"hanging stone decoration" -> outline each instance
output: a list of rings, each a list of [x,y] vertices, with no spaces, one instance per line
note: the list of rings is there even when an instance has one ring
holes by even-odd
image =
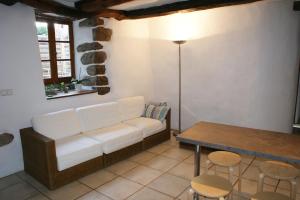
[[[87,76],[83,78],[81,84],[84,86],[95,86],[96,84],[96,77]]]
[[[110,91],[110,87],[97,87],[97,90],[99,95],[103,95],[109,93]]]
[[[79,23],[79,27],[94,27],[104,25],[104,20],[99,17],[95,16],[96,17],[89,18],[84,20]]]
[[[14,138],[14,136],[12,134],[8,133],[3,133],[1,134],[0,135],[0,147],[8,144],[12,142]]]
[[[85,86],[107,86],[109,84],[108,79],[106,76],[87,76],[83,79],[82,84]]]
[[[96,41],[110,41],[111,39],[112,34],[112,30],[110,29],[105,28],[101,27],[96,27],[98,28],[94,28],[93,31],[93,40]]]
[[[78,52],[82,52],[94,50],[98,50],[103,49],[103,46],[98,42],[92,42],[90,43],[85,43],[78,46],[77,49]]]
[[[107,42],[111,40],[112,30],[107,28],[103,28],[104,20],[98,17],[93,17],[84,20],[79,23],[79,27],[93,27],[92,30],[93,42],[84,43],[78,46],[77,49],[78,52],[83,52],[81,59],[82,65],[89,65],[86,69],[88,76],[84,77],[82,83],[85,86],[90,86],[96,89],[99,95],[104,95],[110,92],[109,81],[107,76],[105,76],[106,71],[106,67],[103,63],[107,60],[107,55],[105,51],[103,51],[103,45],[98,42]]]
[[[96,76],[96,86],[105,86],[109,84],[108,79],[106,76]]]
[[[91,64],[97,63],[101,63],[105,62],[105,61],[107,57],[105,52],[101,51],[97,51],[93,52],[89,52],[82,55],[81,60],[82,64],[86,65]]]
[[[105,65],[91,65],[89,66],[88,66],[86,70],[88,75],[92,76],[99,75],[104,75],[106,71]]]

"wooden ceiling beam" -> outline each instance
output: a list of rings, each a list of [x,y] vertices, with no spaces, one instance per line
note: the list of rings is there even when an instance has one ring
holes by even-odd
[[[60,3],[50,0],[19,0],[19,2],[20,2],[27,5],[32,7],[39,11],[54,13],[55,14],[69,17],[75,19],[79,19],[87,17],[91,16],[90,15],[90,14],[78,10]]]
[[[103,9],[107,9],[113,6],[129,2],[134,1],[132,0],[81,0],[75,3],[75,7],[80,10],[86,12],[95,12]]]
[[[236,5],[243,4],[252,3],[258,1],[263,1],[261,0],[188,0],[190,1],[185,1],[168,4],[147,8],[128,11],[124,11],[125,17],[127,19],[138,19],[142,18],[155,17],[167,15],[179,12],[188,12],[200,10],[210,9],[220,7]]]
[[[113,18],[118,20],[122,20],[127,18],[124,13],[124,11],[115,10],[109,9],[103,9],[97,12],[89,13],[93,16],[95,16],[107,18]]]
[[[3,5],[11,6],[18,2],[18,0],[0,0],[0,3],[5,4]]]
[[[189,0],[151,7],[142,9],[138,9],[129,11],[125,11],[115,10],[105,8],[97,9],[93,11],[85,11],[66,6],[66,5],[50,0],[0,0],[0,3],[7,5],[12,5],[18,2],[28,5],[40,11],[53,13],[64,16],[70,17],[74,19],[79,19],[98,15],[97,16],[110,18],[114,18],[119,20],[126,19],[136,19],[152,17],[162,16],[171,14],[179,12],[188,12],[208,9],[220,7],[250,3],[263,0]],[[77,6],[84,8],[84,6],[90,6],[99,3],[100,7],[112,6],[128,2],[133,0],[80,0]],[[295,2],[294,8],[296,11],[299,6],[298,2]]]
[[[295,1],[294,4],[294,10],[296,11],[300,11],[300,1]]]

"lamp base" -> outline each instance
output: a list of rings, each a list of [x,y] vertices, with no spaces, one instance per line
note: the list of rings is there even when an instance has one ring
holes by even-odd
[[[172,41],[176,44],[183,44],[187,42],[184,40],[178,40],[176,41]]]
[[[177,136],[181,133],[179,132],[181,131],[177,130],[172,129],[171,132],[172,135],[176,137]]]

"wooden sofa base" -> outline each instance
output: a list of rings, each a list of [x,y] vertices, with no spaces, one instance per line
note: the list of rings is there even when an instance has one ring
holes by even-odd
[[[51,189],[54,189],[67,184],[80,178],[87,175],[97,171],[98,170],[104,168],[103,161],[103,156],[101,156],[85,162],[84,162],[72,167],[66,169],[62,171],[56,171],[54,182]]]
[[[139,143],[134,144],[125,148],[119,150],[108,154],[104,154],[104,166],[107,167],[119,161],[123,160],[132,156],[142,151],[143,151],[143,142],[139,142]]]
[[[132,145],[117,151],[113,152],[109,154],[103,154],[103,156],[98,157],[75,166],[69,168],[62,171],[58,171],[56,166],[57,164],[56,159],[52,159],[48,160],[47,164],[43,163],[43,159],[34,156],[33,154],[41,154],[37,147],[35,153],[32,151],[28,152],[27,150],[33,148],[28,148],[27,143],[24,143],[24,137],[28,138],[22,133],[24,129],[21,132],[24,160],[24,168],[25,172],[29,174],[47,187],[51,190],[58,188],[82,177],[97,171],[98,170],[130,157],[167,140],[170,139],[170,132],[166,130],[153,135],[146,138],[141,142]],[[35,157],[32,161],[31,159]],[[38,165],[35,163],[39,163]]]
[[[143,146],[143,150],[149,149],[150,148],[161,143],[170,139],[170,131],[169,129],[165,129],[165,130],[153,135],[149,136],[145,138],[144,137]]]

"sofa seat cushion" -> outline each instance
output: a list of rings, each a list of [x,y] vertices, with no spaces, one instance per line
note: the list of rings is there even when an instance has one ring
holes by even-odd
[[[61,171],[84,162],[103,155],[102,146],[101,142],[98,141],[84,136],[80,134],[80,135],[73,136],[55,141],[56,151],[57,162],[58,170]]]
[[[161,121],[154,119],[142,117],[138,117],[140,118],[137,118],[125,121],[123,122],[126,124],[137,127],[138,129],[142,130],[143,134],[144,139],[145,138],[152,135],[157,133],[166,129],[166,125],[165,121],[163,124]]]
[[[129,146],[139,142],[143,140],[143,136],[142,131],[135,127],[123,123],[119,123],[119,124],[113,126],[95,130],[83,133],[84,135],[92,138],[99,141],[99,142],[103,143],[102,148],[104,153],[108,154],[121,149]]]

